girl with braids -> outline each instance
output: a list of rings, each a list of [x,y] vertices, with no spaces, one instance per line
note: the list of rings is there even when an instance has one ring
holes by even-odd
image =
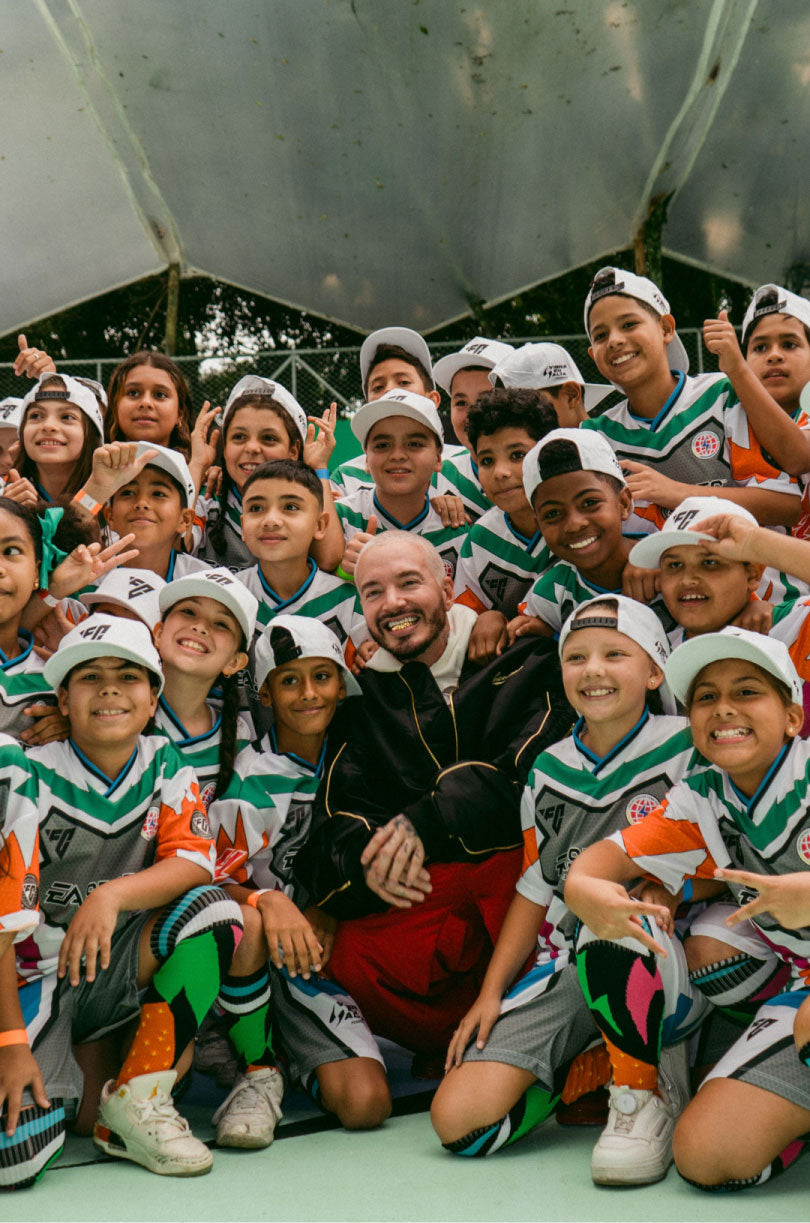
[[[338,638],[326,625],[310,617],[280,614],[268,624],[255,647],[255,672],[261,700],[272,708],[274,723],[267,735],[240,751],[229,787],[208,809],[217,848],[216,877],[240,905],[245,929],[238,964],[222,982],[218,1000],[225,1028],[237,1052],[240,1073],[232,1091],[215,1114],[218,1146],[257,1147],[270,1145],[281,1113],[283,1080],[274,1060],[276,1053],[284,1059],[289,1078],[349,1129],[367,1129],[381,1124],[390,1113],[391,1102],[380,1051],[355,1002],[333,980],[321,975],[329,960],[337,923],[314,905],[294,877],[295,857],[309,837],[313,801],[328,758],[340,744],[342,734],[332,726],[341,699],[357,697],[361,690],[347,667]],[[273,1027],[271,1040],[269,1006],[271,993]]]
[[[154,639],[161,656],[165,681],[155,719],[155,730],[172,740],[196,775],[204,807],[225,791],[232,778],[236,753],[250,741],[251,729],[239,715],[238,672],[248,663],[247,649],[254,633],[257,605],[255,597],[224,568],[203,569],[167,583],[160,591],[159,605],[163,620],[154,629]]]
[[[222,484],[218,496],[198,499],[196,519],[207,526],[197,554],[212,564],[224,565],[234,571],[254,565],[255,559],[243,541],[241,532],[242,490],[247,479],[258,467],[271,460],[288,459],[300,460],[320,477],[324,493],[324,508],[330,514],[327,535],[313,545],[313,557],[320,568],[333,571],[340,562],[343,552],[343,533],[334,510],[327,463],[334,446],[335,408],[330,408],[320,417],[308,417],[295,398],[280,384],[260,376],[246,376],[239,380],[230,393],[223,412],[221,432],[216,449],[209,445],[209,459],[222,470]]]

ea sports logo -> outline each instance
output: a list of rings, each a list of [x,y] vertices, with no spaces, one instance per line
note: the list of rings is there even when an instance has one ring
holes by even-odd
[[[39,887],[36,875],[27,872],[24,878],[21,891],[21,905],[23,909],[34,909],[37,905],[39,894]]]
[[[626,816],[629,824],[635,824],[660,805],[660,800],[650,794],[642,793],[631,799],[626,808]]]
[[[720,449],[720,441],[717,435],[710,431],[705,431],[700,433],[695,436],[692,442],[691,448],[694,455],[699,458],[706,459],[715,457],[718,453]]]
[[[798,838],[796,844],[796,850],[798,855],[805,863],[810,864],[810,831],[804,831]]]

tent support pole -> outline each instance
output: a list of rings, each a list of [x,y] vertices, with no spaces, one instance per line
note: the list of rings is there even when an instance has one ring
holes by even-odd
[[[164,350],[167,355],[172,355],[176,352],[179,297],[180,267],[178,263],[170,263],[168,269],[167,296],[167,307],[164,338]]]

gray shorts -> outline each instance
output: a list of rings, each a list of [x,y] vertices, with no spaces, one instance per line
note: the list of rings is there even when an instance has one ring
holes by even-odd
[[[753,1021],[707,1075],[703,1082],[718,1078],[735,1079],[760,1087],[810,1111],[810,1069],[799,1060],[793,1037],[793,1026],[797,1009],[810,994],[809,990],[798,990],[781,994],[760,1006]]]
[[[145,912],[136,914],[112,939],[110,967],[98,971],[95,981],[90,983],[83,976],[78,986],[72,987],[66,977],[60,980],[53,974],[20,988],[20,1000],[32,1050],[38,1062],[48,1096],[79,1103],[83,1090],[83,1074],[73,1055],[73,1045],[96,1040],[138,1016],[140,1007],[137,982],[139,947],[142,930],[152,913]],[[25,1103],[33,1103],[26,1093]]]
[[[484,1049],[477,1050],[474,1036],[464,1055],[464,1061],[501,1062],[529,1071],[548,1092],[561,1086],[571,1061],[592,1043],[601,1040],[601,1034],[592,1017],[581,990],[575,965],[569,964],[550,979],[545,991],[500,1016],[493,1027]]]
[[[290,978],[285,968],[279,971],[271,967],[274,1046],[287,1062],[292,1082],[300,1082],[319,1066],[355,1057],[366,1057],[384,1063],[379,1048],[358,1006],[342,987],[326,977],[314,976],[307,981],[300,977]]]

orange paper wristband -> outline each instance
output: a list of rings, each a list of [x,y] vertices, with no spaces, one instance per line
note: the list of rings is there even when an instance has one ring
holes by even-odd
[[[28,1044],[28,1036],[25,1029],[17,1029],[0,1032],[0,1048],[21,1044]]]

